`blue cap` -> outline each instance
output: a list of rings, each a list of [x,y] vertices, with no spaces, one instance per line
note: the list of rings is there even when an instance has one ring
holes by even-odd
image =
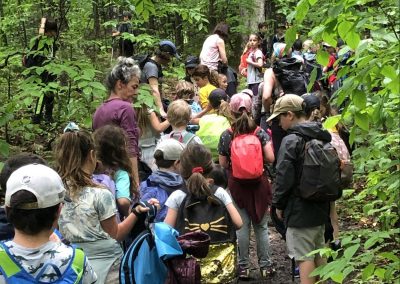
[[[168,40],[164,40],[160,42],[159,45],[160,50],[164,52],[168,52],[170,54],[174,56],[178,59],[180,59],[180,55],[177,53],[177,49],[175,45],[175,44]]]

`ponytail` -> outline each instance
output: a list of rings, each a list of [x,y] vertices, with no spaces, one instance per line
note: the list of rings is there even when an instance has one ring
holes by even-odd
[[[254,132],[257,127],[256,123],[254,121],[250,115],[245,111],[243,111],[236,119],[232,124],[233,132],[233,137],[235,137],[242,134],[245,134]]]
[[[210,84],[214,85],[215,87],[219,87],[218,72],[214,70],[210,70],[209,76],[208,77]]]
[[[232,115],[231,109],[229,103],[223,100],[222,100],[219,107],[217,111],[217,114],[222,116],[226,117],[230,124],[234,121],[234,117]]]

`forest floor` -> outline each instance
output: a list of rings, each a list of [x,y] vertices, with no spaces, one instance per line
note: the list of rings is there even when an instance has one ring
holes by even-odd
[[[279,233],[276,230],[271,223],[269,226],[269,237],[271,256],[272,261],[276,272],[271,278],[263,279],[261,278],[258,264],[258,260],[256,250],[256,243],[254,234],[251,235],[250,244],[250,257],[251,265],[250,280],[239,280],[235,283],[259,284],[257,283],[274,284],[300,283],[299,278],[295,278],[293,283],[292,280],[292,271],[291,261],[287,255],[286,244]]]

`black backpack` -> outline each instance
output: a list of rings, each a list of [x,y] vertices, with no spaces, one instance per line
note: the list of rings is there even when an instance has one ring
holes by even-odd
[[[304,153],[304,157],[299,187],[299,195],[304,199],[317,202],[329,202],[334,201],[341,197],[342,193],[341,176],[341,171],[340,169],[341,163],[336,150],[330,142],[323,141],[316,139],[306,140],[305,139]]]
[[[302,71],[302,63],[297,61],[296,58],[283,58],[274,63],[273,70],[275,76],[279,82],[285,94],[295,94],[300,96],[307,93],[307,78],[306,74]]]
[[[140,69],[142,70],[144,66],[147,62],[151,60],[151,55],[149,54],[136,54],[138,55],[133,55],[132,57],[138,64]]]
[[[211,188],[213,195],[212,197],[197,198],[188,193],[182,202],[178,212],[176,227],[180,234],[181,235],[190,232],[199,230],[208,234],[211,240],[211,244],[227,242],[233,242],[236,240],[235,227],[225,206],[221,200],[214,195],[214,194],[218,188],[216,185]]]

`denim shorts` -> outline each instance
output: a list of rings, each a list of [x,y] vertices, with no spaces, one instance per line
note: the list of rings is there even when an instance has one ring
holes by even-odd
[[[320,225],[320,226],[304,228],[299,228],[291,227],[287,228],[286,237],[287,246],[290,259],[291,258],[295,258],[296,261],[314,261],[316,255],[309,256],[305,256],[313,251],[324,247],[325,245],[324,235],[325,227],[324,225]]]

